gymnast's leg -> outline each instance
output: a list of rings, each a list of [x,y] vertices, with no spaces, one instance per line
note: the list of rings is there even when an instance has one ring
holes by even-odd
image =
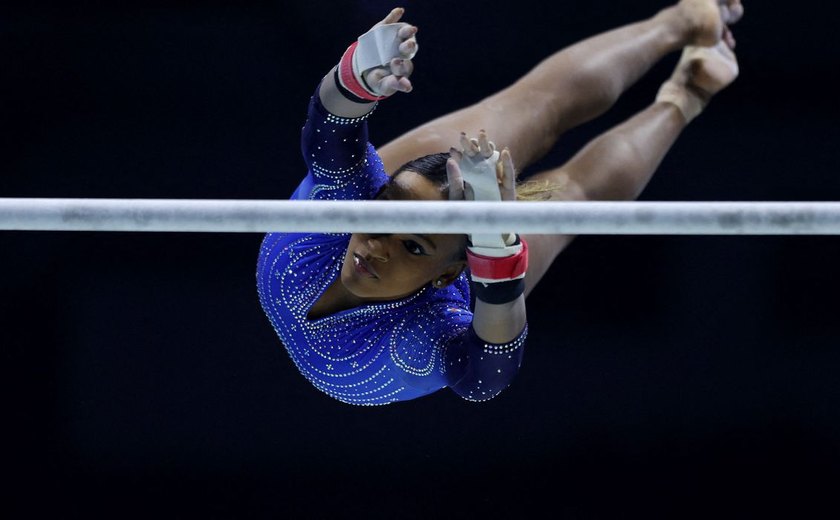
[[[536,173],[529,179],[546,181],[559,187],[550,194],[552,200],[634,200],[645,187],[662,160],[683,129],[706,105],[712,96],[730,84],[738,75],[737,61],[730,47],[733,41],[729,33],[715,47],[686,47],[672,77],[662,85],[655,103],[628,120],[593,140],[565,164],[558,168]],[[530,251],[529,269],[526,278],[526,296],[533,289],[556,257],[574,237],[570,235],[525,235]]]
[[[727,24],[736,22],[742,14],[741,0],[682,0],[675,5],[662,10],[649,19],[621,27],[584,40],[552,55],[511,86],[469,107],[438,118],[415,129],[379,148],[379,152],[387,172],[394,173],[399,166],[422,155],[446,151],[459,142],[460,131],[472,134],[483,128],[499,148],[509,147],[515,163],[520,171],[539,159],[549,150],[564,131],[598,116],[612,106],[619,96],[665,55],[691,44],[712,45],[720,38]]]

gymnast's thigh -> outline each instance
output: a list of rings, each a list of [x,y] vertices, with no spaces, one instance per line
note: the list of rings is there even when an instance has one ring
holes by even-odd
[[[525,292],[526,298],[537,285],[559,255],[574,239],[576,235],[560,234],[555,235],[537,234],[522,234],[522,238],[527,242],[529,250],[529,265],[525,280],[526,287]],[[551,192],[549,201],[582,201],[587,200],[585,193],[581,187],[571,179],[562,169],[560,168],[540,172],[528,177],[529,181],[546,181],[558,187]],[[519,204],[527,204],[529,201],[518,201]]]
[[[477,134],[486,118],[482,118],[479,105],[474,105],[437,118],[411,130],[384,145],[376,149],[383,162],[386,172],[390,175],[396,173],[399,167],[416,158],[435,153],[448,152],[451,147],[459,148],[460,135],[462,131],[473,135]]]
[[[428,154],[446,152],[452,147],[460,148],[460,133],[464,132],[474,138],[483,129],[498,148],[509,147],[517,169],[522,170],[543,156],[555,143],[558,136],[557,129],[552,112],[546,109],[547,101],[518,85],[513,85],[472,105],[434,119],[410,131],[378,148],[378,152],[383,161],[387,173],[392,174],[406,162]]]

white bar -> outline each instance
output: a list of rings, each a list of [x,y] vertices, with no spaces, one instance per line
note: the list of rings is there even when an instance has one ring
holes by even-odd
[[[0,230],[84,231],[204,232],[262,233],[270,232],[464,233],[517,232],[531,234],[652,235],[840,235],[840,202],[556,202],[376,201],[179,200],[175,199],[78,199],[0,198]]]

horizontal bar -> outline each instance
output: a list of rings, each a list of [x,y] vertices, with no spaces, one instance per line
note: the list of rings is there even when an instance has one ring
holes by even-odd
[[[484,233],[511,232],[538,234],[642,235],[840,235],[840,203],[836,202],[554,202],[390,201],[317,201],[128,199],[0,198],[0,230],[162,232],[227,232],[234,233],[297,232],[437,233]]]

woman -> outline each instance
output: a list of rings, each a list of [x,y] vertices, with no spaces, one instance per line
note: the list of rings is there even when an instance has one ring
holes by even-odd
[[[552,55],[507,89],[469,107],[430,122],[375,150],[367,141],[367,119],[379,101],[395,93],[411,91],[412,56],[417,52],[416,27],[399,22],[404,10],[395,9],[371,31],[394,30],[398,46],[374,66],[360,65],[371,58],[371,38],[361,37],[323,79],[311,101],[302,140],[303,156],[310,170],[292,197],[298,199],[404,200],[541,198],[552,200],[625,200],[637,197],[683,128],[702,111],[712,96],[734,81],[738,72],[729,25],[738,21],[744,12],[739,0],[683,0],[646,20],[597,35]],[[521,364],[527,330],[525,299],[572,236],[519,236],[512,232],[502,235],[267,234],[261,247],[257,276],[261,305],[298,368],[312,384],[334,398],[350,404],[376,405],[412,399],[449,387],[466,400],[481,401],[493,398],[512,382]],[[662,85],[654,103],[622,124],[599,136],[559,168],[532,174],[527,182],[516,185],[514,163],[521,169],[543,157],[563,132],[604,112],[632,84],[663,56],[681,49],[683,54],[671,78]],[[475,139],[462,132],[481,130]],[[500,154],[488,136],[504,148]]]

